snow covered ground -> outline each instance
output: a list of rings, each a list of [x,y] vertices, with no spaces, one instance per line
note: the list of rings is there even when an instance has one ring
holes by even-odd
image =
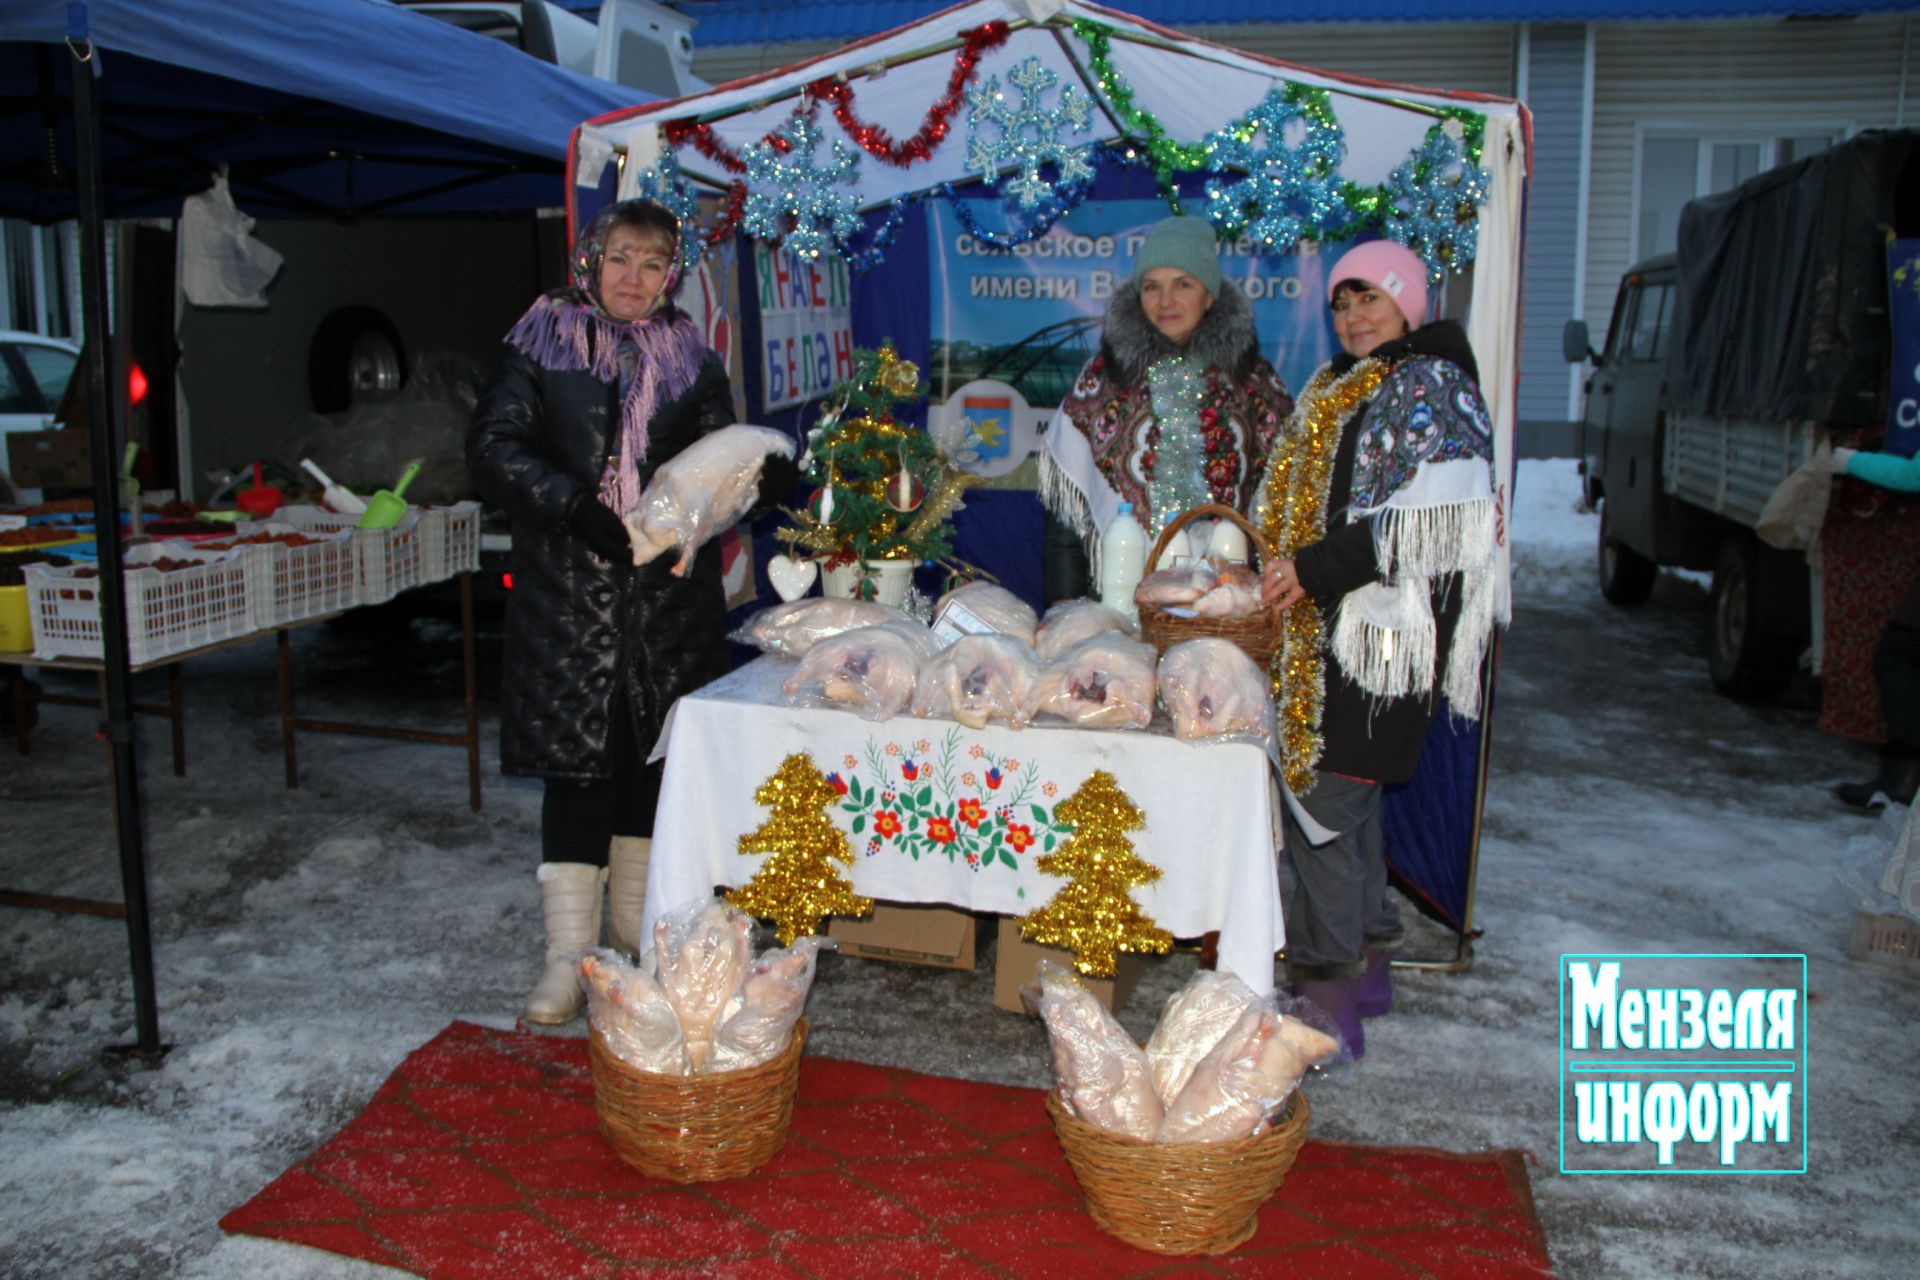
[[[1736,705],[1711,692],[1698,649],[1705,601],[1699,582],[1667,574],[1644,610],[1612,610],[1592,586],[1593,517],[1578,512],[1572,461],[1523,462],[1517,486],[1514,628],[1505,642],[1475,921],[1484,930],[1470,971],[1403,976],[1393,1015],[1371,1023],[1366,1061],[1313,1084],[1316,1134],[1337,1139],[1532,1151],[1535,1192],[1559,1272],[1566,1277],[1885,1277],[1911,1274],[1920,1239],[1912,1198],[1917,1123],[1913,1067],[1920,984],[1848,962],[1844,954],[1850,908],[1833,872],[1874,823],[1838,808],[1824,788],[1872,767],[1869,751],[1818,735],[1806,707]],[[496,777],[490,727],[485,810],[466,810],[463,753],[440,746],[304,736],[300,791],[282,789],[272,646],[259,643],[187,669],[189,777],[173,777],[154,721],[141,729],[162,1036],[176,1047],[155,1069],[102,1060],[101,1048],[133,1037],[124,926],[109,920],[0,908],[0,1274],[21,1277],[371,1277],[396,1273],[293,1246],[221,1235],[216,1221],[347,1121],[400,1059],[455,1018],[509,1027],[537,965],[537,791]],[[1811,1172],[1802,1177],[1580,1178],[1557,1173],[1557,957],[1580,950],[1806,952],[1810,965]],[[991,1008],[991,949],[972,974],[828,958],[812,1002],[813,1052],[995,1081],[1042,1084],[1046,1056],[1037,1026]],[[0,756],[0,885],[43,893],[118,898],[109,787],[91,711],[45,706],[30,757]],[[457,716],[457,646],[447,625],[422,622],[403,637],[330,628],[301,633],[296,650],[302,713],[345,719],[382,715],[440,728]],[[1182,955],[1157,963],[1123,1018],[1140,1034],[1194,962]],[[1433,931],[1415,944],[1439,955],[1447,938]]]

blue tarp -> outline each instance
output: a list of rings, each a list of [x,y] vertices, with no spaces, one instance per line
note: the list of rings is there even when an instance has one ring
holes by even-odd
[[[74,216],[67,40],[92,41],[99,70],[109,216],[177,215],[180,196],[205,189],[215,163],[228,163],[236,202],[255,215],[348,216],[527,209],[564,203],[563,166],[571,131],[582,120],[650,100],[649,95],[553,67],[507,45],[378,0],[275,0],[271,3],[234,3],[229,0],[7,0],[0,13],[0,213],[45,223]],[[59,168],[48,171],[50,134]]]
[[[1137,17],[1177,29],[1236,24],[1402,22],[1564,23],[1717,19],[1768,16],[1832,16],[1912,10],[1914,0],[1391,0],[1362,7],[1345,0],[1293,0],[1282,6],[1270,0],[1128,0],[1119,6]],[[681,8],[698,22],[694,37],[698,47],[827,40],[851,40],[919,20],[950,6],[940,0],[814,0],[804,5],[785,0],[697,0]]]

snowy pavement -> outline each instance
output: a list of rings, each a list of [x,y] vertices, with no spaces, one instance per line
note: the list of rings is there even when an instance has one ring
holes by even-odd
[[[1593,517],[1578,512],[1572,461],[1527,461],[1517,482],[1515,624],[1504,645],[1475,921],[1484,931],[1469,972],[1404,975],[1393,1015],[1370,1023],[1366,1061],[1312,1084],[1317,1136],[1370,1142],[1531,1151],[1537,1201],[1559,1274],[1568,1277],[1885,1277],[1910,1274],[1920,1241],[1912,1200],[1917,1125],[1913,1065],[1920,984],[1845,959],[1850,905],[1833,877],[1853,840],[1877,829],[1829,799],[1827,785],[1871,770],[1868,750],[1818,735],[1806,707],[1737,705],[1712,693],[1699,649],[1706,599],[1698,581],[1666,574],[1645,609],[1613,610],[1592,586]],[[189,777],[174,778],[155,721],[141,727],[161,1032],[176,1048],[157,1069],[103,1062],[100,1049],[133,1036],[124,927],[116,921],[0,908],[0,1273],[12,1277],[372,1277],[398,1274],[301,1247],[222,1235],[216,1222],[352,1117],[402,1057],[456,1018],[509,1027],[538,964],[537,789],[498,779],[489,718],[485,810],[466,810],[463,752],[443,747],[308,735],[301,740],[302,789],[282,789],[272,646],[263,642],[187,668]],[[1804,951],[1810,969],[1810,1173],[1799,1177],[1581,1178],[1557,1173],[1557,960],[1564,951]],[[992,1081],[1043,1084],[1046,1054],[1038,1026],[991,1008],[991,948],[971,974],[828,958],[811,1004],[812,1052]],[[109,788],[91,711],[45,706],[29,758],[0,745],[0,885],[42,893],[118,898]],[[439,729],[458,717],[457,644],[444,623],[421,623],[400,637],[331,627],[301,632],[296,650],[302,713],[344,719],[381,715]],[[1157,961],[1123,1018],[1140,1035],[1194,961]],[[1415,943],[1437,956],[1449,943],[1435,931]]]

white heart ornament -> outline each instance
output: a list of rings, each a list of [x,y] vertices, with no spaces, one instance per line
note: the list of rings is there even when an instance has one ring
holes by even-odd
[[[796,559],[783,554],[770,558],[767,567],[769,580],[782,601],[790,602],[799,599],[811,589],[819,573],[818,563],[811,559]]]

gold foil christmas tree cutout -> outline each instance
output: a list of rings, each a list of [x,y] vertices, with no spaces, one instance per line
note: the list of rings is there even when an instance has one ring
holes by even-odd
[[[1126,833],[1145,828],[1145,816],[1108,771],[1098,770],[1054,811],[1057,820],[1074,825],[1075,831],[1055,852],[1040,857],[1034,865],[1043,873],[1068,877],[1070,882],[1045,905],[1020,919],[1021,936],[1035,944],[1072,950],[1077,970],[1093,978],[1112,977],[1117,971],[1117,952],[1165,954],[1172,946],[1172,935],[1143,913],[1131,896],[1133,887],[1158,880],[1163,873],[1138,855]]]
[[[760,828],[739,838],[741,855],[766,854],[772,855],[746,885],[726,893],[728,902],[751,916],[774,921],[780,943],[789,947],[798,937],[815,933],[822,918],[829,916],[862,916],[872,912],[873,900],[854,894],[851,883],[832,866],[834,860],[851,865],[852,855],[848,838],[834,823],[826,810],[840,798],[807,753],[788,755],[777,771],[756,789],[755,803],[772,808],[772,814]]]

